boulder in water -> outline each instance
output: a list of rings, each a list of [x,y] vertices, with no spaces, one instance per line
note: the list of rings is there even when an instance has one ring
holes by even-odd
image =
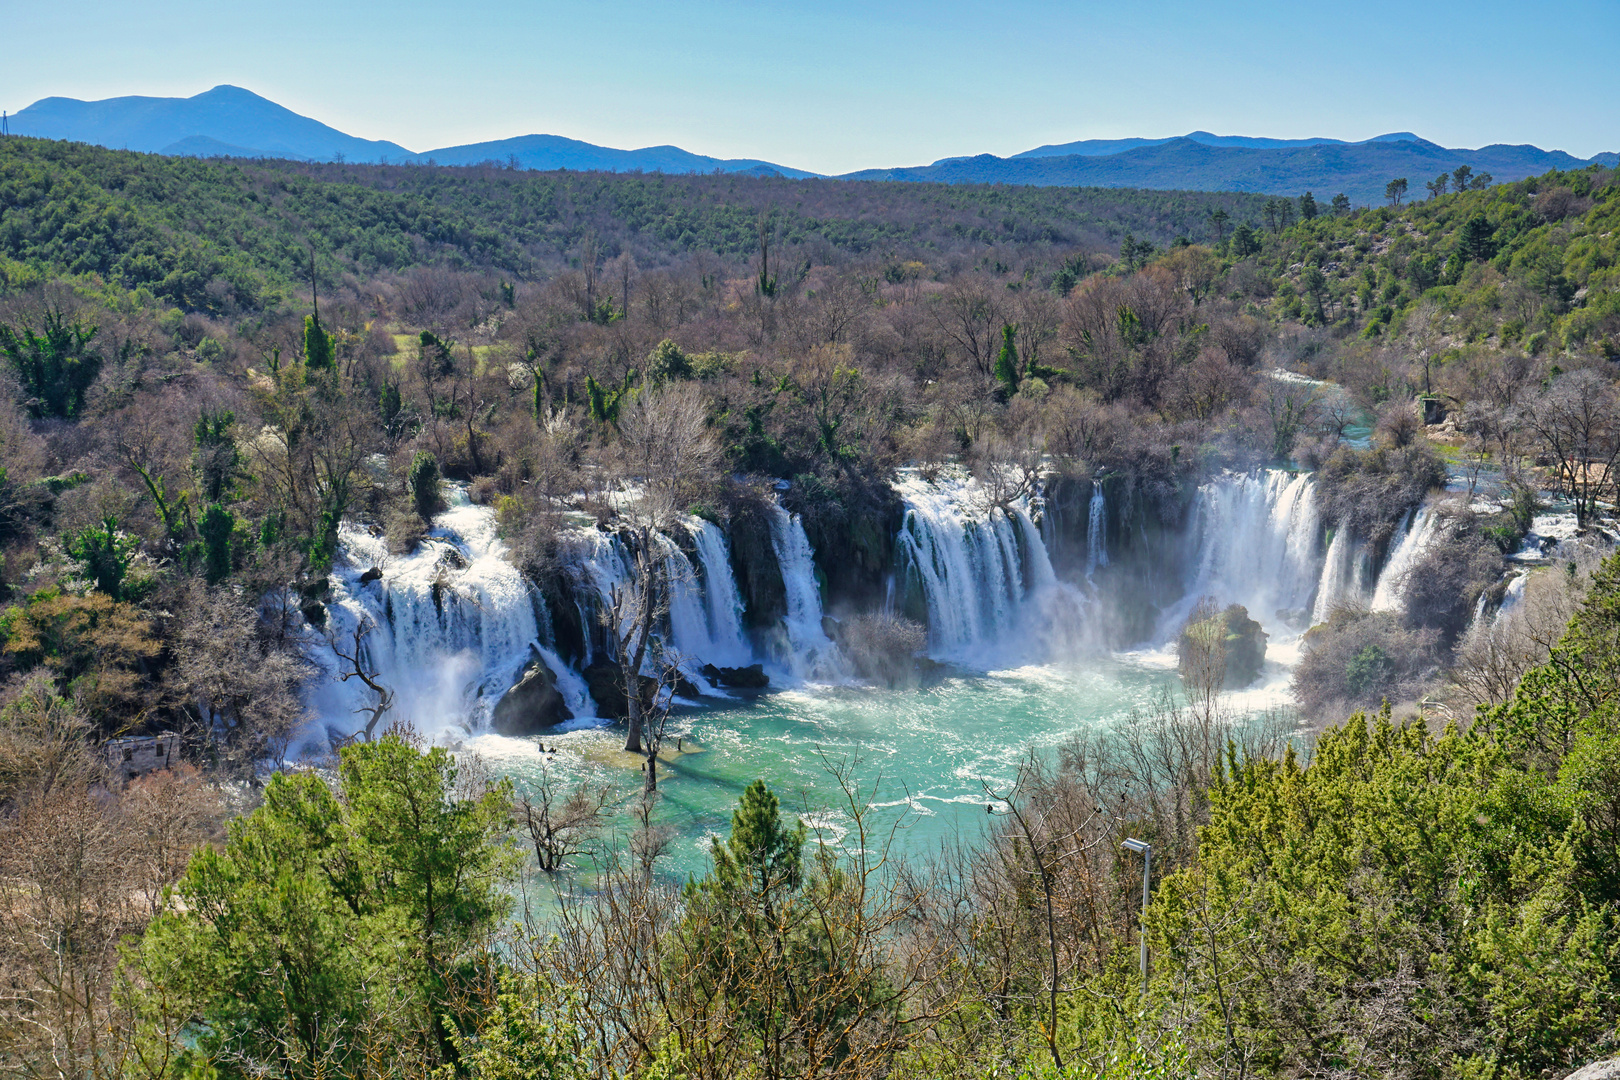
[[[702,674],[714,684],[732,688],[753,689],[762,689],[769,686],[769,677],[764,671],[762,664],[757,663],[743,667],[717,667],[709,663],[701,669]]]
[[[362,585],[379,580],[383,577],[383,572],[379,566],[372,566],[361,574],[358,582]]]
[[[574,718],[557,687],[555,675],[544,661],[535,656],[525,667],[516,681],[495,706],[492,716],[492,725],[498,733],[510,736],[530,735]]]
[[[1199,603],[1179,636],[1178,647],[1180,674],[1191,685],[1215,690],[1241,688],[1251,685],[1259,676],[1263,666],[1268,636],[1242,605],[1232,604],[1223,611],[1215,608],[1212,600],[1207,598]]]
[[[599,660],[584,669],[581,674],[593,699],[597,705],[598,715],[615,719],[626,719],[628,715],[628,700],[619,666],[612,661]],[[644,675],[639,677],[643,714],[654,707],[659,686],[658,680]],[[698,689],[683,677],[677,676],[674,688],[676,694],[685,697],[698,697]]]

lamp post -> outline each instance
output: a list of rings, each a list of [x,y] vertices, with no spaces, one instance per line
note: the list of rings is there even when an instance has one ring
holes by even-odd
[[[1142,855],[1144,859],[1143,882],[1142,917],[1140,952],[1140,967],[1145,995],[1148,984],[1148,947],[1145,920],[1148,903],[1151,865],[1151,844],[1136,838],[1127,838],[1122,845],[1125,849]]]

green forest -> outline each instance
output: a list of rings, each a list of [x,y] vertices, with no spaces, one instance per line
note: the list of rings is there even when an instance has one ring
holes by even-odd
[[[1557,1077],[1620,1050],[1620,557],[1603,548],[1620,464],[1620,181],[1600,167],[1498,185],[1459,170],[1360,211],[1330,191],[1295,196],[192,160],[9,137],[0,149],[0,1074],[33,1077],[793,1078]],[[1199,485],[1225,470],[1312,470],[1328,529],[1353,530],[1379,552],[1432,492],[1466,483],[1399,605],[1333,611],[1305,634],[1288,716],[1257,724],[1183,654],[1183,688],[1111,733],[1082,732],[1023,763],[1015,788],[986,796],[983,833],[919,854],[874,820],[866,766],[829,757],[826,787],[852,833],[836,845],[764,778],[743,790],[702,875],[677,880],[656,822],[658,740],[629,660],[600,673],[633,731],[648,724],[644,791],[619,804],[588,789],[528,789],[391,721],[385,688],[362,731],[307,752],[313,668],[298,634],[326,624],[340,525],[362,526],[398,554],[421,546],[451,482],[495,514],[513,562],[553,612],[566,612],[565,533],[582,522],[642,539],[686,513],[726,528],[750,613],[780,619],[788,600],[751,568],[780,479],[810,541],[829,610],[870,613],[882,596],[901,508],[889,480],[899,467],[970,472],[999,512],[1036,492],[1079,515],[1095,490],[1132,514],[1116,548],[1111,646],[1139,641],[1166,599],[1151,545],[1184,525]],[[1568,504],[1588,545],[1529,574],[1499,637],[1475,629],[1549,491]],[[926,613],[902,596],[892,616],[859,621],[847,647],[866,680],[912,677]],[[180,764],[123,783],[114,739],[173,732]],[[620,838],[589,878],[567,878],[586,836]],[[562,617],[557,652],[584,661],[592,629]],[[356,635],[339,678],[370,676]]]

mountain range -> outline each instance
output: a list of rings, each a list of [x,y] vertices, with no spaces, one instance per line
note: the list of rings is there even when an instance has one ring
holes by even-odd
[[[944,158],[929,165],[856,171],[840,179],[1257,192],[1293,195],[1309,189],[1324,197],[1343,191],[1359,204],[1379,202],[1388,179],[1407,176],[1415,194],[1426,179],[1464,164],[1501,182],[1591,164],[1620,165],[1620,154],[1604,153],[1587,160],[1529,145],[1493,145],[1475,149],[1448,149],[1404,131],[1355,142],[1327,138],[1291,139],[1218,135],[1197,131],[1181,137],[1089,140],[1041,146],[1006,158],[984,155]],[[408,164],[468,165],[496,162],[534,170],[690,173],[717,172],[805,179],[815,173],[754,159],[720,159],[665,145],[623,151],[545,133],[417,152],[391,142],[359,139],[238,87],[222,85],[190,98],[122,97],[90,102],[61,97],[44,98],[9,118],[12,134],[92,143],[112,148],[172,155]]]

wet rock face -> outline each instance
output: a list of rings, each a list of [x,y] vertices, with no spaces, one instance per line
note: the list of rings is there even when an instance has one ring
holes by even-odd
[[[744,667],[735,668],[706,665],[701,669],[703,675],[716,685],[732,688],[761,689],[769,687],[769,676],[764,672],[762,664],[758,663]]]
[[[529,735],[551,728],[573,717],[556,685],[555,675],[543,661],[536,657],[527,664],[512,687],[501,697],[492,714],[492,726],[500,734],[511,736]]]
[[[628,698],[618,664],[608,660],[599,660],[583,670],[582,674],[592,698],[596,703],[599,716],[620,720],[628,719]],[[655,706],[660,685],[657,679],[643,675],[639,677],[642,714],[647,716]],[[695,700],[700,694],[699,689],[683,676],[676,674],[671,688],[676,696]]]
[[[903,520],[904,508],[899,496],[888,485],[868,486],[847,490],[835,490],[818,484],[816,491],[809,491],[797,483],[784,500],[791,512],[800,514],[820,574],[824,581],[826,604],[840,608],[863,608],[883,596],[887,576],[893,567],[894,537]]]
[[[768,510],[748,500],[740,503],[732,511],[729,533],[732,567],[745,607],[744,622],[751,630],[773,627],[787,614],[786,590],[780,566],[772,544]]]

